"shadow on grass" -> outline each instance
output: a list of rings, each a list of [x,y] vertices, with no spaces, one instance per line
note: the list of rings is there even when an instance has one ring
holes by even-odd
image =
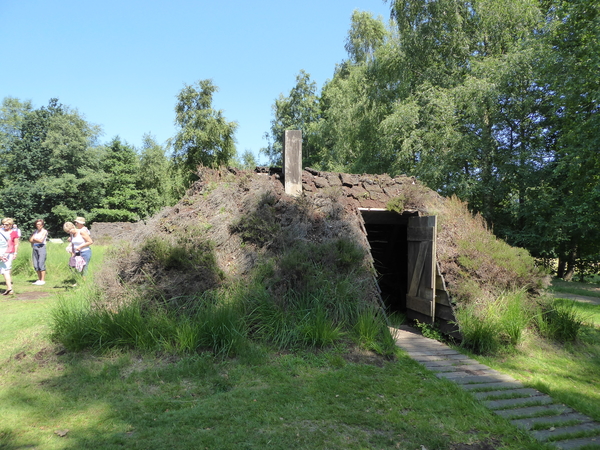
[[[438,378],[407,357],[380,366],[342,363],[329,352],[302,356],[287,354],[271,358],[263,354],[250,361],[231,360],[216,364],[211,358],[200,356],[176,360],[145,358],[130,354],[117,354],[100,358],[85,354],[49,356],[47,360],[22,359],[20,369],[29,372],[37,366],[46,375],[29,384],[24,381],[4,392],[0,401],[23,420],[19,425],[6,427],[1,448],[13,450],[27,445],[47,449],[177,448],[182,449],[213,448],[225,449],[250,448],[420,448],[450,448],[453,442],[476,442],[493,436],[514,435],[504,441],[515,445],[511,448],[538,448],[523,434],[515,435],[505,421],[495,416],[454,384]]]

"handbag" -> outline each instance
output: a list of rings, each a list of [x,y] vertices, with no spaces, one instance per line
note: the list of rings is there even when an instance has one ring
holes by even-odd
[[[82,272],[86,264],[86,262],[79,252],[75,252],[74,250],[74,246],[72,246],[73,251],[74,255],[70,257],[69,262],[69,266],[77,270],[78,272]]]

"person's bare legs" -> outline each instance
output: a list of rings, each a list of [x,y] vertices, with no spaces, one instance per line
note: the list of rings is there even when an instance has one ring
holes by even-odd
[[[12,291],[12,282],[11,275],[10,271],[5,271],[3,274],[6,284],[6,292],[8,292]]]

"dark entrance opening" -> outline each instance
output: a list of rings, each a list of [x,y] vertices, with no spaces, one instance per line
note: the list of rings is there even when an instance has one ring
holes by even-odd
[[[409,213],[401,214],[386,210],[360,209],[367,233],[367,238],[369,242],[382,298],[388,313],[399,312],[406,313],[406,300],[408,271],[407,244],[407,238],[408,218],[414,214]]]

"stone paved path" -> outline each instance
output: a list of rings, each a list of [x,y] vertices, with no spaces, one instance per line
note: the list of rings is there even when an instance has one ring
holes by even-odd
[[[595,305],[600,305],[600,298],[598,297],[591,297],[573,294],[563,293],[553,293],[554,298],[562,298],[567,299],[574,300]]]
[[[489,408],[497,414],[508,419],[513,424],[528,431],[539,441],[553,444],[560,449],[570,450],[592,445],[600,449],[600,424],[562,404],[554,402],[551,397],[534,389],[524,387],[521,383],[510,376],[494,370],[469,358],[441,343],[423,336],[415,329],[403,326],[398,329],[392,329],[396,337],[396,344],[407,352],[411,358],[419,362],[435,373],[438,378],[445,378],[458,384],[464,389],[471,392]],[[572,436],[585,436],[575,438]]]

